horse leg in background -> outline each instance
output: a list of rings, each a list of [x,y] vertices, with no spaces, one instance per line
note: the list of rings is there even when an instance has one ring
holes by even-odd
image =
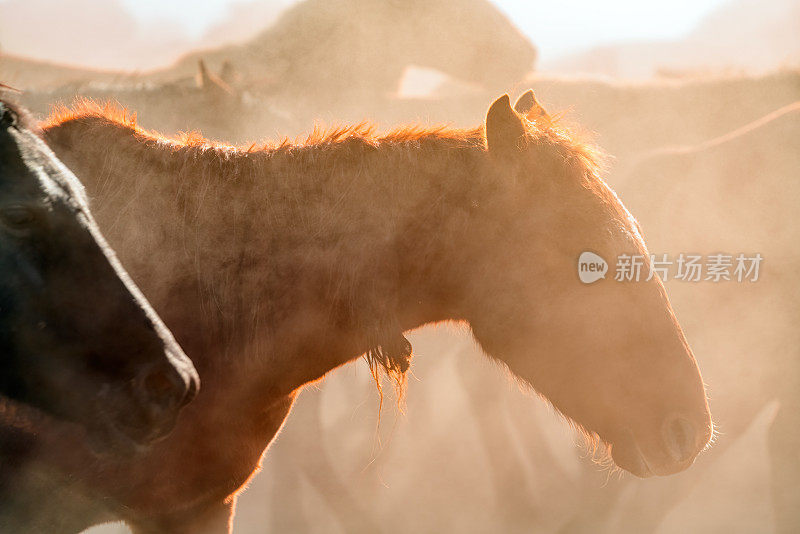
[[[302,534],[310,532],[309,523],[302,512],[302,500],[301,496],[302,488],[300,474],[295,464],[297,460],[293,457],[293,450],[282,440],[288,432],[281,437],[281,442],[271,450],[269,459],[270,465],[265,471],[271,479],[269,510],[270,523],[266,532]]]
[[[612,513],[616,504],[621,500],[629,481],[622,479],[616,479],[616,475],[596,465],[581,465],[580,476],[574,484],[577,504],[574,509],[578,511],[565,523],[557,530],[558,534],[598,534],[608,531],[609,517]]]
[[[719,457],[723,456],[729,448],[753,421],[763,404],[751,413],[747,412],[742,414],[741,421],[743,425],[732,429],[709,450],[698,457],[698,461],[686,471],[666,477],[660,477],[643,480],[630,480],[629,483],[639,486],[630,492],[634,498],[625,499],[624,507],[616,514],[618,521],[613,524],[613,532],[633,532],[642,533],[655,532],[671,510],[681,503],[706,474]]]
[[[303,429],[303,433],[284,436],[291,442],[290,448],[296,456],[297,469],[323,498],[338,521],[344,532],[361,532],[378,533],[382,530],[370,510],[360,505],[348,485],[343,482],[331,463],[328,453],[324,446],[324,432],[321,419],[322,400],[322,390],[305,390],[303,398],[306,402],[297,408],[295,417],[297,428]]]
[[[559,534],[594,534],[606,532],[623,532],[650,533],[655,531],[671,509],[683,499],[699,479],[697,466],[693,466],[690,470],[670,478],[654,479],[652,483],[659,486],[633,488],[643,481],[627,479],[627,474],[623,474],[621,479],[605,481],[609,475],[586,466],[580,481],[580,504],[575,508],[579,511],[559,530]],[[613,479],[618,475],[610,474]]]
[[[479,436],[482,447],[487,458],[495,493],[497,518],[504,522],[503,531],[512,532],[524,525],[523,531],[527,532],[535,525],[542,527],[543,512],[535,499],[536,492],[531,480],[526,477],[525,462],[514,445],[515,437],[510,429],[508,418],[511,398],[505,384],[499,387],[493,384],[487,388],[487,366],[484,362],[472,359],[468,361],[467,355],[463,355],[461,364],[456,367],[463,390],[469,402],[469,408]],[[539,434],[533,434],[526,443],[526,449],[538,455],[547,452],[547,447]]]
[[[580,511],[558,532],[562,534],[582,534],[606,532],[632,532],[643,533],[654,532],[674,507],[684,500],[718,457],[724,455],[728,445],[733,443],[738,435],[750,424],[757,413],[757,409],[754,413],[742,417],[742,421],[747,421],[747,425],[727,434],[708,451],[700,456],[697,463],[684,472],[666,477],[661,477],[644,480],[633,479],[627,474],[623,474],[621,478],[609,480],[607,484],[597,478],[598,474],[605,475],[585,466],[582,478],[581,503],[576,509]]]
[[[780,534],[787,534],[800,532],[800,451],[800,405],[799,392],[795,390],[783,396],[778,413],[769,430],[768,440],[771,466],[772,488],[772,498],[775,516],[776,532]]]
[[[144,523],[138,523],[128,522],[133,534],[231,534],[236,501],[236,496],[231,496],[223,502],[217,503],[197,509],[190,510],[170,517]]]
[[[322,393],[320,386],[305,389],[293,412],[291,427],[282,433],[275,447],[270,452],[265,465],[265,474],[272,481],[271,498],[271,527],[269,532],[284,532],[299,533],[311,531],[309,524],[317,524],[318,517],[305,518],[301,510],[303,485],[302,480],[306,481],[325,502],[327,507],[344,532],[381,532],[379,524],[372,511],[360,506],[351,487],[344,483],[332,464],[324,445],[324,432],[321,419]],[[342,428],[337,421],[333,428]]]

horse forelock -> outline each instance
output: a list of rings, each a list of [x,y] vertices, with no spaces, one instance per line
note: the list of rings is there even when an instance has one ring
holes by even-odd
[[[599,200],[599,204],[594,202],[593,206],[602,210],[601,217],[607,221],[611,236],[619,229],[636,242],[644,243],[640,225],[624,205],[616,193],[601,176],[607,171],[608,155],[593,142],[584,140],[588,135],[582,132],[576,132],[559,124],[558,117],[543,129],[525,120],[527,142],[540,145],[545,144],[566,163],[568,171],[581,187],[591,193],[592,197]]]

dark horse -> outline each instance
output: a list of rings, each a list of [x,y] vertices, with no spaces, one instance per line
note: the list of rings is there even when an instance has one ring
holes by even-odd
[[[0,100],[0,394],[87,427],[97,445],[133,447],[148,444],[172,428],[179,410],[197,389],[198,379],[192,364],[128,276],[105,241],[89,211],[83,187],[47,147],[20,109]]]
[[[402,381],[412,349],[402,333],[422,325],[449,320],[467,321],[486,352],[539,392],[580,429],[609,448],[615,464],[639,476],[666,475],[686,469],[711,438],[712,427],[701,376],[658,277],[632,284],[603,280],[584,286],[576,274],[577,257],[587,249],[606,257],[647,252],[636,222],[598,175],[595,152],[552,123],[528,94],[516,112],[505,95],[489,107],[485,128],[468,130],[404,128],[380,137],[359,126],[311,136],[305,143],[241,150],[193,138],[180,142],[159,137],[136,127],[122,112],[86,106],[51,119],[43,134],[59,155],[80,171],[96,201],[96,214],[122,259],[198,367],[204,385],[199,397],[183,411],[175,431],[147,454],[128,460],[92,461],[79,438],[52,424],[38,435],[21,436],[40,451],[31,462],[48,477],[31,481],[17,470],[6,472],[0,484],[14,485],[13,503],[0,507],[0,528],[19,531],[75,532],[102,521],[124,520],[138,533],[226,533],[230,530],[237,493],[258,468],[261,455],[280,429],[300,388],[363,354]],[[6,419],[5,432],[15,434],[22,425]],[[45,505],[38,497],[46,491],[54,499]]]

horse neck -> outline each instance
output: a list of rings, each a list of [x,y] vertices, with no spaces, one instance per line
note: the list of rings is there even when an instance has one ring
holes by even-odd
[[[121,259],[203,374],[221,373],[259,377],[272,384],[276,393],[287,393],[408,330],[433,321],[459,318],[451,306],[447,248],[453,240],[449,196],[457,196],[477,150],[462,147],[463,154],[428,150],[409,155],[398,149],[357,147],[340,157],[309,147],[282,149],[253,154],[230,154],[220,150],[180,149],[139,138],[128,132],[113,146],[113,157],[103,157],[102,184],[94,168],[81,171],[91,196],[123,186],[114,203],[95,205],[97,219]],[[109,152],[107,141],[119,135],[101,130],[66,143],[57,131],[46,132],[57,153],[59,145],[70,146],[71,163],[79,167]],[[161,261],[153,261],[153,253],[138,249],[129,237],[143,222],[134,218],[146,217],[150,234],[168,236],[158,245]],[[126,202],[153,202],[154,195],[171,199],[173,205],[155,202],[161,208],[123,209]],[[298,357],[309,360],[298,366]]]
[[[431,322],[459,318],[453,305],[454,281],[449,275],[454,229],[464,227],[453,220],[448,204],[450,197],[462,197],[465,177],[478,152],[473,147],[450,151],[415,150],[413,155],[395,147],[365,147],[357,141],[344,140],[356,146],[342,157],[315,152],[314,146],[291,150],[266,160],[258,178],[270,185],[259,197],[264,233],[282,238],[265,246],[269,256],[286,259],[273,263],[281,272],[294,273],[289,283],[283,278],[268,286],[269,300],[291,302],[294,310],[289,337],[278,344],[287,346],[301,337],[304,343],[284,352],[289,367],[299,353],[310,356],[310,361],[288,373],[287,388],[292,389],[312,380],[378,346],[385,347],[397,342],[403,332]],[[286,190],[286,175],[292,181]],[[445,156],[447,161],[432,161]]]

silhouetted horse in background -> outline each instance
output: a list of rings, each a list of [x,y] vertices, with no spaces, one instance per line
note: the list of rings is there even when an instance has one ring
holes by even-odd
[[[229,532],[237,493],[259,467],[259,459],[287,416],[299,388],[365,353],[373,368],[381,367],[402,383],[412,350],[402,332],[430,323],[449,320],[467,321],[484,350],[541,394],[590,438],[609,447],[615,464],[640,476],[665,475],[686,469],[709,440],[712,429],[701,377],[657,276],[648,282],[621,284],[606,280],[583,286],[576,274],[576,258],[587,248],[607,257],[646,253],[637,224],[598,175],[597,154],[533,110],[529,119],[513,110],[506,95],[490,106],[484,127],[468,130],[403,128],[380,137],[361,126],[312,135],[305,143],[241,150],[200,140],[171,141],[141,130],[118,113],[88,108],[53,118],[43,133],[59,154],[85,176],[101,221],[124,261],[195,362],[205,385],[197,400],[187,407],[174,432],[146,455],[132,460],[90,461],[79,438],[53,427],[27,439],[36,443],[51,479],[18,484],[15,495],[33,495],[35,514],[20,504],[0,511],[0,520],[18,530],[76,531],[104,520],[123,519],[137,532]],[[43,507],[37,497],[44,487],[58,501]],[[59,492],[58,477],[71,482]]]
[[[533,69],[537,54],[533,45],[496,6],[487,0],[418,0],[399,2],[375,2],[371,0],[306,0],[288,8],[274,24],[245,43],[190,53],[171,67],[142,75],[74,72],[63,76],[72,83],[53,88],[25,79],[24,73],[37,68],[35,61],[27,68],[14,65],[13,58],[0,58],[0,67],[11,73],[20,71],[19,81],[26,90],[22,100],[33,111],[46,115],[53,103],[71,103],[77,97],[116,101],[136,111],[141,121],[162,132],[173,133],[198,130],[210,138],[242,143],[269,135],[292,135],[307,131],[317,118],[359,120],[365,116],[396,122],[382,113],[397,93],[409,66],[433,69],[483,91],[477,109],[466,116],[469,126],[497,89],[517,85]],[[201,68],[196,78],[197,65],[204,60],[209,66]],[[208,73],[219,73],[218,81]],[[428,31],[433,23],[437,31]],[[453,120],[452,114],[441,120]]]
[[[431,68],[457,79],[487,90],[494,90],[521,82],[533,69],[538,54],[530,40],[489,0],[416,0],[377,2],[369,0],[305,0],[287,9],[275,23],[245,43],[189,53],[174,65],[145,77],[162,81],[193,75],[198,59],[204,59],[214,71],[221,71],[224,63],[229,62],[237,72],[240,84],[257,94],[277,97],[281,103],[298,102],[322,112],[349,106],[363,109],[364,101],[384,97],[397,92],[406,69],[410,66]]]
[[[198,387],[197,373],[176,342],[125,272],[100,233],[90,213],[83,187],[40,139],[24,113],[4,100],[0,100],[0,394],[86,426],[98,445],[134,446],[147,444],[171,430],[179,409],[192,398]],[[8,401],[0,401],[0,411],[15,409]]]
[[[100,101],[114,100],[137,112],[141,119],[153,124],[163,131],[178,132],[198,130],[217,139],[243,139],[243,133],[249,132],[256,136],[269,132],[298,130],[298,122],[293,113],[285,111],[276,112],[274,103],[267,99],[254,97],[250,92],[227,83],[219,76],[207,68],[201,59],[196,66],[197,76],[155,83],[109,83],[97,81],[67,84],[55,89],[26,91],[20,98],[31,111],[46,116],[55,103],[70,103],[79,98],[87,98]]]

